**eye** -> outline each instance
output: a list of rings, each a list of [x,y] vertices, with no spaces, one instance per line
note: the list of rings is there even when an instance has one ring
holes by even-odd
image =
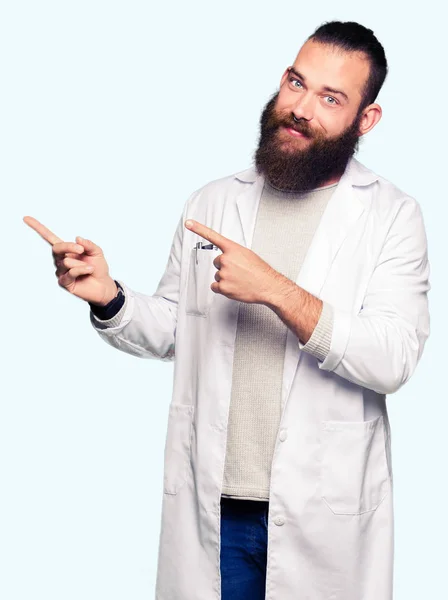
[[[338,102],[334,97],[330,96],[326,96],[325,98],[328,98],[333,101],[331,102],[326,102],[327,104],[334,105],[338,104]]]
[[[299,89],[302,87],[303,87],[300,81],[296,78],[292,76],[289,77],[289,82],[291,83],[293,87],[295,87]],[[298,85],[298,86],[296,85],[297,83]]]

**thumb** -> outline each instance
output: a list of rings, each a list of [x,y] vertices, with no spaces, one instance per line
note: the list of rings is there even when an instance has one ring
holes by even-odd
[[[75,238],[76,242],[83,246],[87,255],[96,256],[94,255],[102,254],[102,250],[100,247],[90,240],[78,236]]]

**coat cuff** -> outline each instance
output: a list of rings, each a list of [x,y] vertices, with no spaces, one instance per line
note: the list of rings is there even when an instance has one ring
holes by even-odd
[[[316,357],[320,363],[325,361],[330,351],[332,337],[334,316],[333,307],[328,303],[324,301],[322,311],[318,322],[310,338],[306,344],[302,344],[299,340],[299,348],[304,351]]]

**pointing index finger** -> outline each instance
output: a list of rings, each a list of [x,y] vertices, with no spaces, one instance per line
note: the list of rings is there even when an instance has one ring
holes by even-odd
[[[63,240],[57,236],[50,230],[41,223],[36,219],[30,216],[26,216],[22,218],[26,224],[37,232],[42,238],[53,246],[54,244],[59,242],[63,242]]]
[[[191,219],[189,219],[185,221],[185,225],[189,230],[193,231],[202,237],[206,239],[215,245],[223,251],[228,248],[232,241],[210,228],[205,225]]]

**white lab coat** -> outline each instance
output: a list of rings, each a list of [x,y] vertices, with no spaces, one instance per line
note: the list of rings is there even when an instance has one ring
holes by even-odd
[[[268,533],[266,600],[391,600],[393,577],[393,497],[390,431],[385,397],[399,389],[413,374],[429,333],[427,293],[430,289],[426,234],[419,203],[352,157],[327,206],[295,283],[334,306],[334,324],[330,352],[323,362],[314,357],[292,332],[288,330],[282,389],[282,416],[272,463]],[[189,216],[242,245],[250,247],[263,180],[253,168],[207,184],[188,198],[173,240],[165,271],[153,296],[134,291],[120,280],[130,298],[120,326],[104,330],[90,312],[91,323],[103,340],[122,351],[143,358],[175,360],[172,400],[170,404],[164,463],[164,487],[156,591],[156,600],[218,600],[220,596],[220,500],[225,456],[234,346],[239,303],[209,289],[216,270],[212,263],[219,250],[193,250],[200,237],[183,226]]]

